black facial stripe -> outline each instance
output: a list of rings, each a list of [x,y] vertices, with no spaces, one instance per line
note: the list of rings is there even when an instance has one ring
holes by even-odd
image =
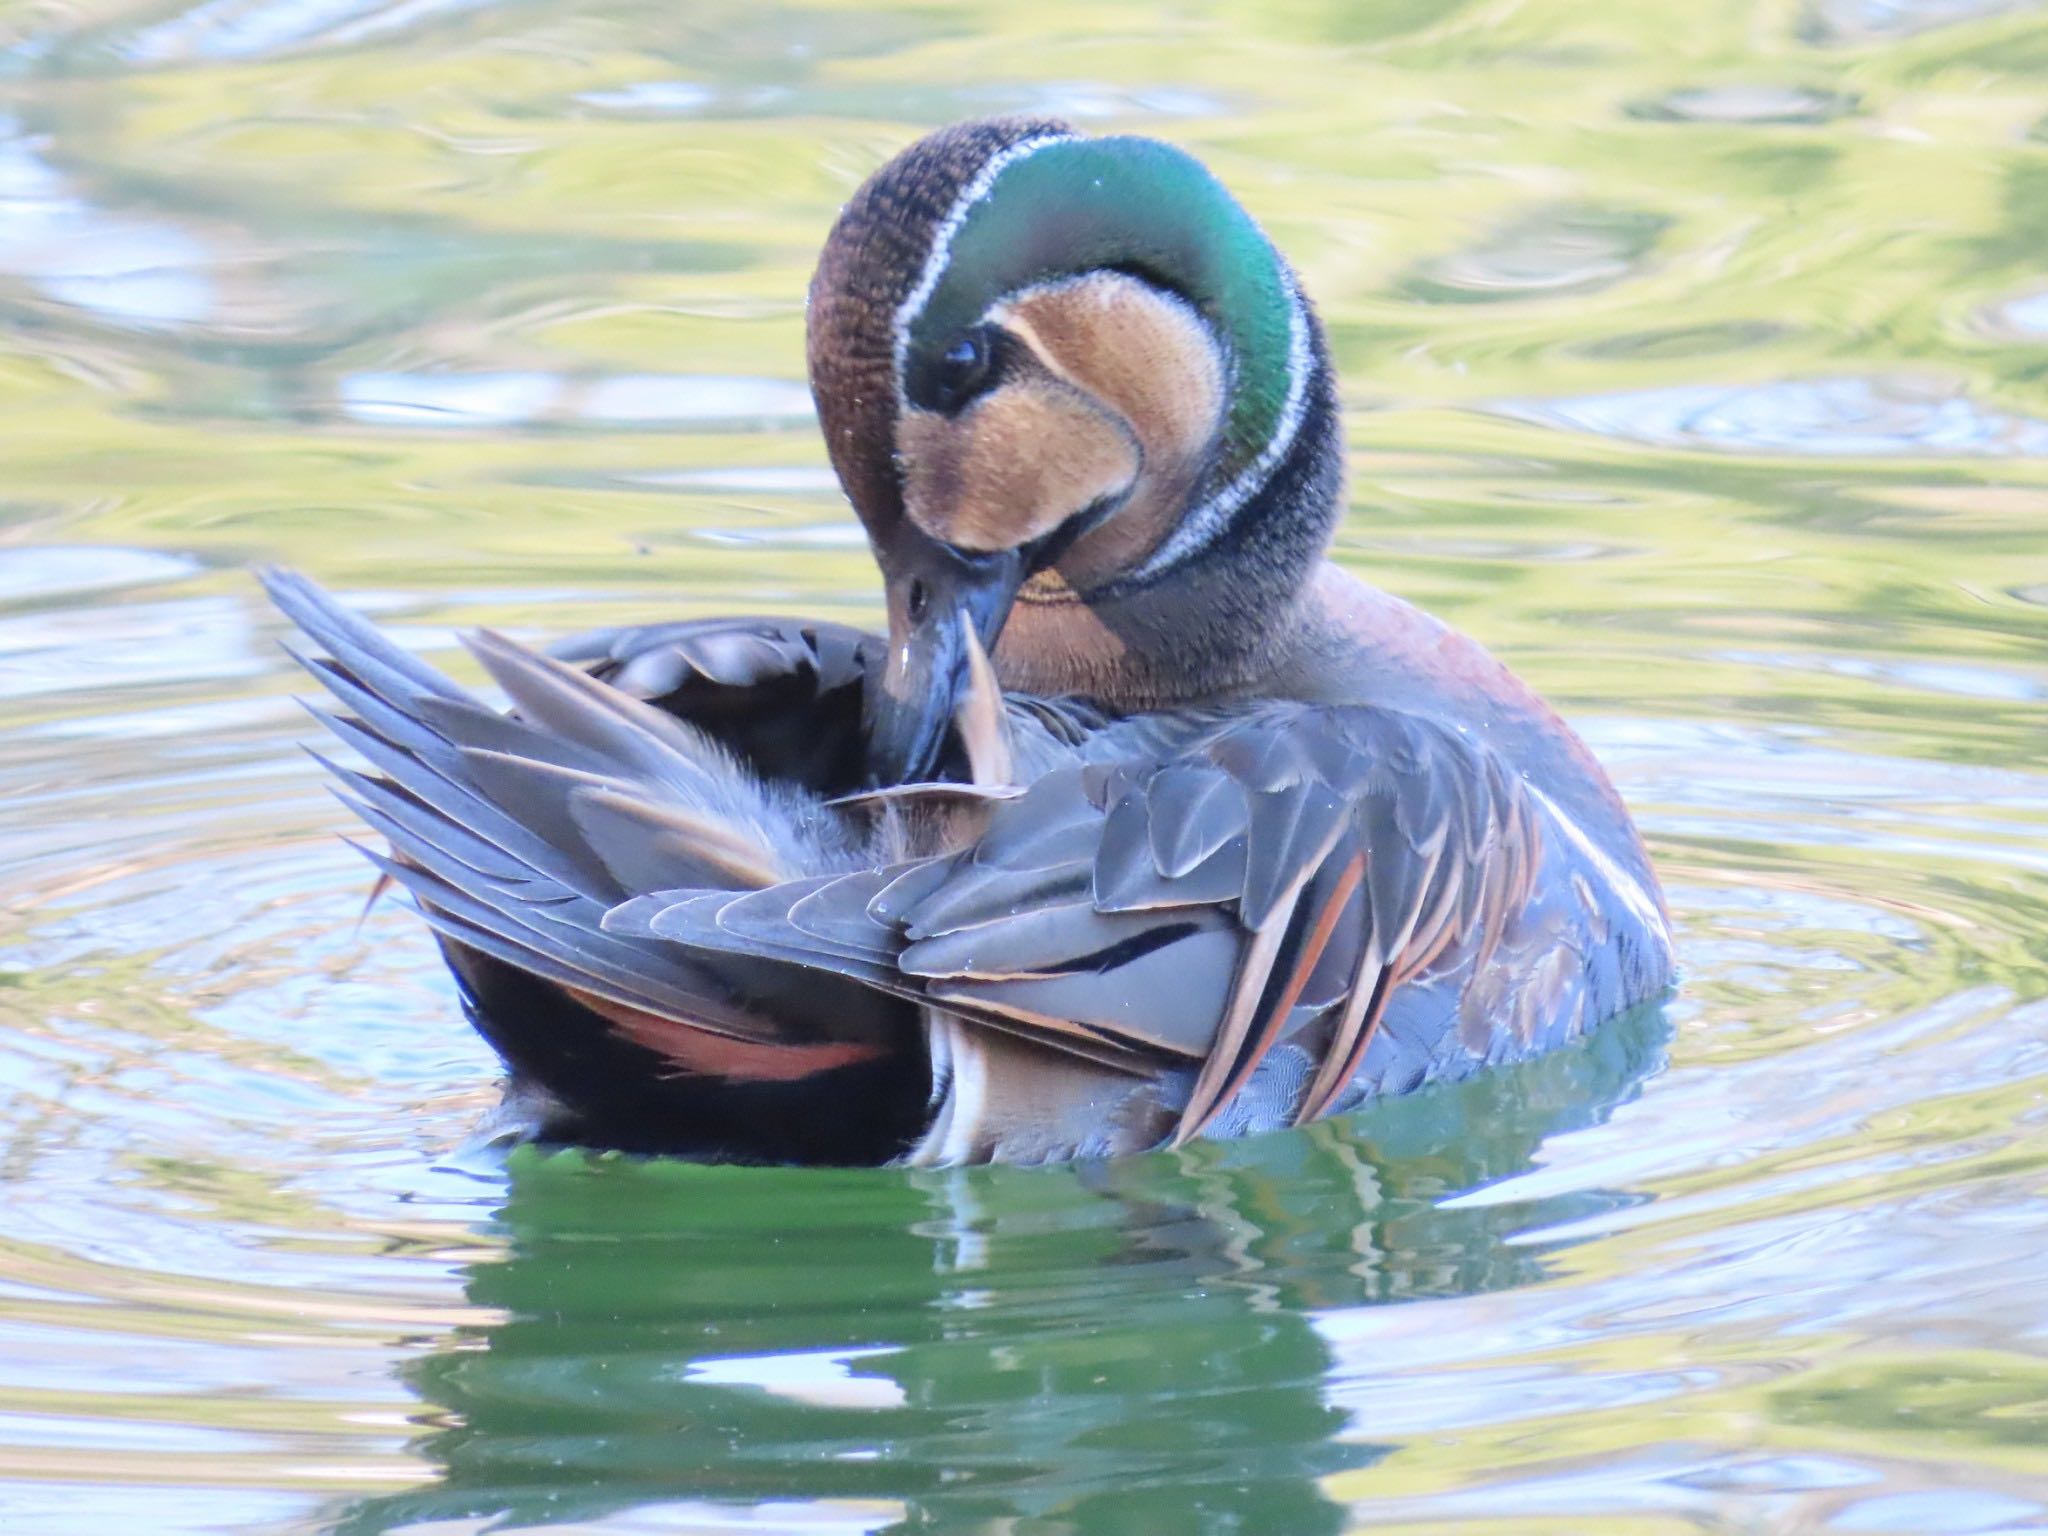
[[[951,416],[999,385],[1021,342],[997,325],[979,324],[962,332],[937,356],[914,361],[904,387],[907,400],[911,406]]]
[[[1043,535],[1024,546],[1026,573],[1035,573],[1054,565],[1083,536],[1098,526],[1121,505],[1125,497],[1120,493],[1099,497]]]
[[[1172,564],[1144,576],[1116,579],[1090,598],[1129,595],[1153,587],[1190,567],[1219,561],[1254,573],[1271,564],[1312,563],[1328,540],[1325,516],[1341,485],[1341,433],[1326,351],[1319,337],[1314,340],[1310,366],[1313,371],[1298,428],[1289,447],[1259,490],[1244,501],[1206,541],[1188,550]]]

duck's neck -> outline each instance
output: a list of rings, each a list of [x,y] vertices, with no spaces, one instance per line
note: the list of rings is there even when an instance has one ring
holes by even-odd
[[[1002,633],[995,659],[1005,687],[1045,695],[1080,695],[1120,713],[1267,693],[1275,677],[1293,668],[1299,650],[1314,632],[1309,589],[1279,595],[1249,590],[1241,575],[1238,579],[1182,580],[1081,601],[1063,592],[1026,594],[1014,607]]]
[[[1639,834],[1606,771],[1578,735],[1541,696],[1477,642],[1410,604],[1325,563],[1305,596],[1302,637],[1291,662],[1268,681],[1276,696],[1397,709],[1445,722],[1491,750],[1650,892],[1660,890]]]
[[[1188,506],[1153,537],[1154,549],[1125,548],[1129,531],[1114,518],[1078,542],[1064,566],[1086,585],[1079,595],[1050,574],[1023,590],[1004,627],[995,657],[1004,684],[1027,692],[1084,695],[1113,710],[1126,711],[1271,693],[1273,678],[1304,667],[1303,655],[1322,627],[1316,615],[1318,577],[1343,504],[1344,446],[1334,381],[1319,326],[1307,311],[1309,371],[1295,416],[1255,491],[1236,500],[1205,484],[1206,503]],[[1195,530],[1202,531],[1193,548],[1156,573],[1150,565]]]

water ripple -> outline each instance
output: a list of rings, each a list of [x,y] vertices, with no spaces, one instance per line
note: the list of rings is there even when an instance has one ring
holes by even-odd
[[[813,407],[805,385],[775,379],[646,374],[583,378],[534,371],[483,373],[367,373],[348,376],[339,385],[340,410],[350,419],[376,425],[481,427],[565,425],[578,422],[625,426],[755,423],[778,426],[809,420]]]
[[[207,0],[137,33],[122,50],[136,64],[160,66],[203,60],[242,60],[311,47],[341,47],[377,38],[429,20],[478,8],[493,0]]]
[[[1516,419],[1655,446],[1837,458],[1907,457],[2048,457],[2048,421],[1987,409],[1950,385],[1912,375],[1873,377],[1842,376],[1742,386],[1686,386],[1548,400],[1505,401],[1494,409]]]
[[[216,302],[211,253],[196,238],[171,222],[107,213],[70,191],[64,178],[42,155],[46,144],[0,116],[0,271],[29,278],[49,297],[129,325],[148,327],[185,325],[209,318]]]

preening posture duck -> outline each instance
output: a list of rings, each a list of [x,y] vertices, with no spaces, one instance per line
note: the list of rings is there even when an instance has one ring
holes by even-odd
[[[809,294],[808,371],[831,459],[885,577],[887,635],[788,619],[708,619],[604,632],[538,654],[488,632],[467,644],[512,705],[502,714],[399,648],[299,576],[267,575],[276,602],[326,653],[306,663],[343,708],[322,717],[370,768],[332,767],[345,798],[390,847],[371,856],[432,924],[476,1027],[508,1066],[508,1100],[533,1136],[638,1151],[769,1162],[950,1164],[1095,1156],[1292,1126],[1554,1046],[1669,987],[1673,962],[1660,890],[1636,831],[1605,774],[1570,728],[1481,647],[1326,560],[1343,493],[1341,426],[1323,333],[1287,262],[1215,178],[1185,152],[1141,137],[1085,137],[1054,121],[1002,120],[949,127],[909,147],[862,186],[831,230]]]

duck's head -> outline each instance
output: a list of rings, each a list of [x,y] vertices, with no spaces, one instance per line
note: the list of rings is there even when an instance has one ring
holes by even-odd
[[[808,333],[810,379],[833,464],[868,533],[886,582],[891,643],[873,724],[878,773],[917,778],[933,771],[967,669],[970,627],[1011,677],[1038,687],[1101,675],[1144,677],[1150,694],[1198,697],[1224,686],[1290,608],[1327,543],[1339,500],[1341,448],[1322,333],[1289,268],[1254,221],[1199,162],[1172,146],[1139,137],[1085,138],[1053,120],[1003,120],[954,126],[919,141],[879,170],[844,208],[811,286]],[[1084,649],[1116,653],[1122,670],[1089,667]]]

